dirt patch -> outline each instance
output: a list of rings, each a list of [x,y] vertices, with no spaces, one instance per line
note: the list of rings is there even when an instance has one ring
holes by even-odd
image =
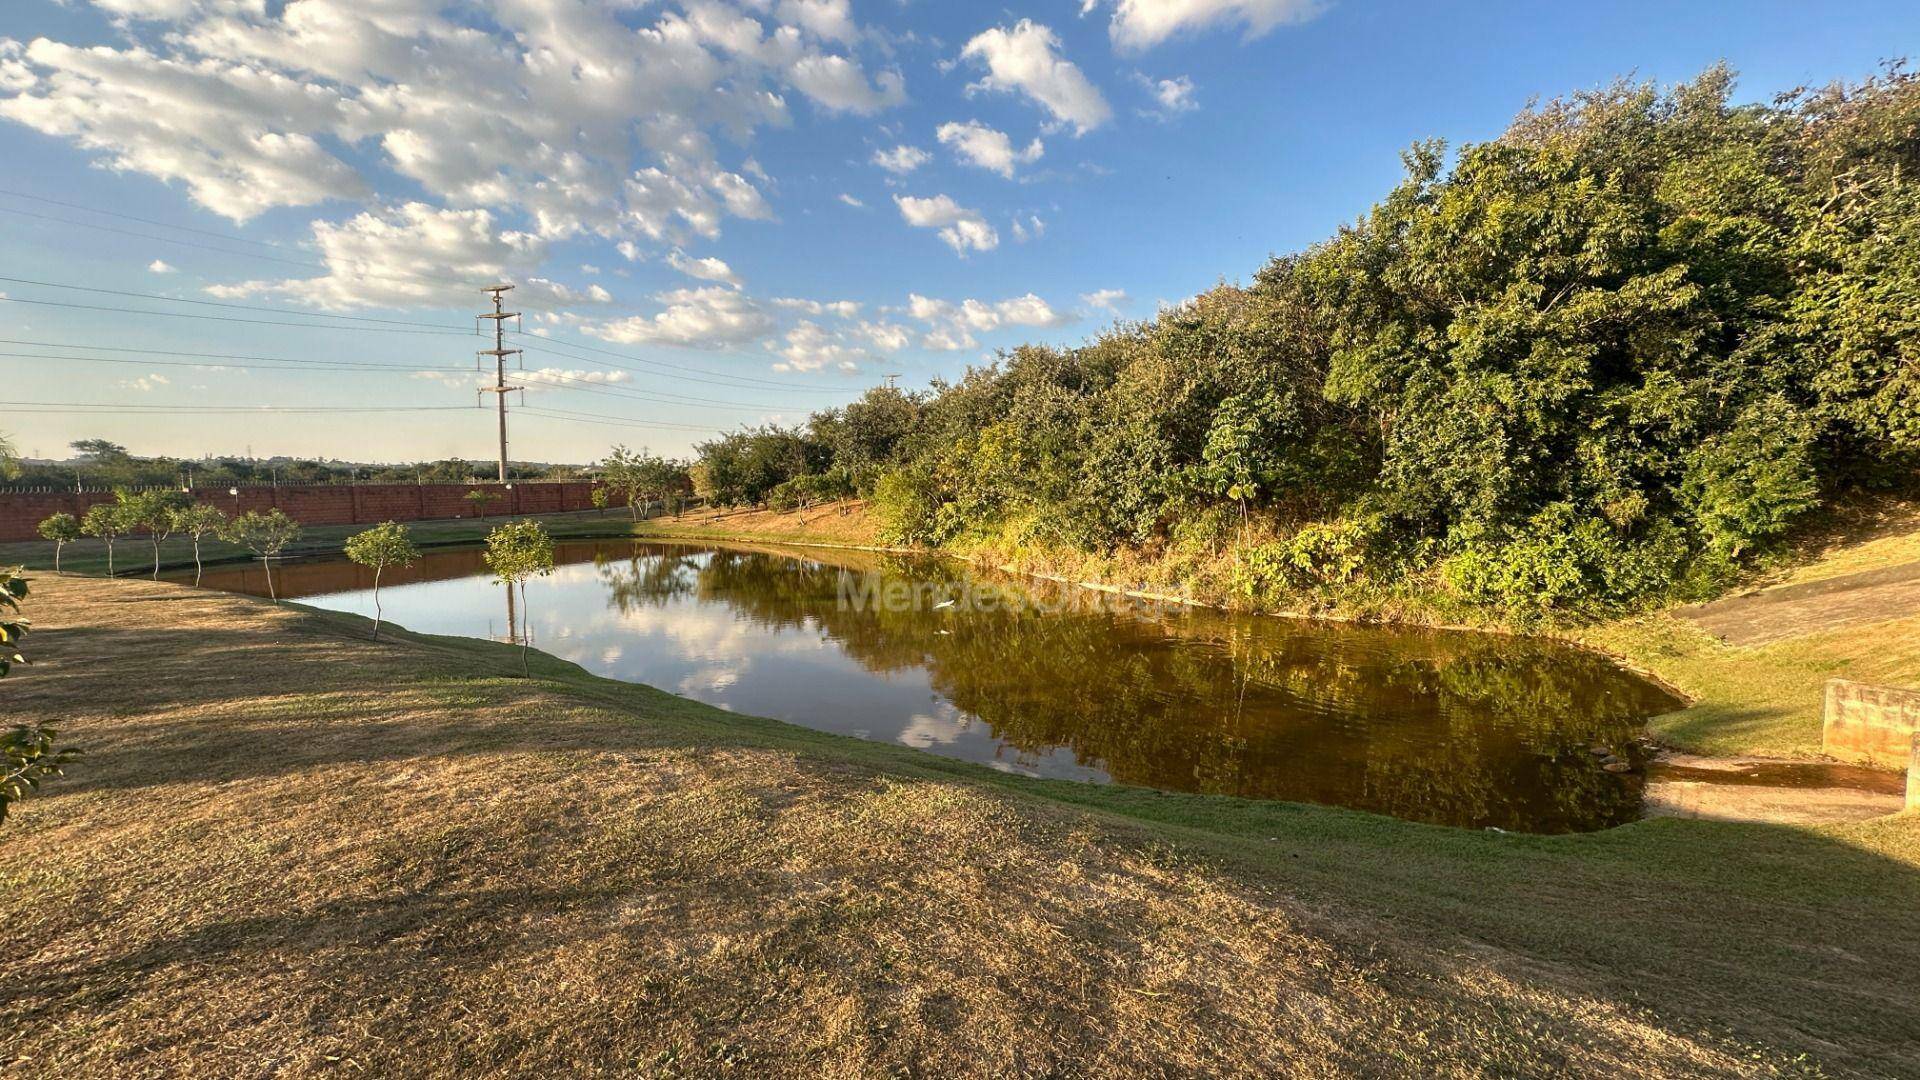
[[[1650,817],[1680,817],[1773,824],[1805,825],[1868,820],[1900,812],[1904,806],[1904,774],[1853,766],[1758,759],[1715,758],[1665,753],[1647,769],[1646,812]]]

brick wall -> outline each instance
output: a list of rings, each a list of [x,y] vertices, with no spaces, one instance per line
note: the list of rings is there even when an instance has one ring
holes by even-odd
[[[306,526],[341,525],[477,517],[465,494],[480,488],[503,496],[487,505],[487,516],[590,510],[592,481],[515,481],[508,490],[497,484],[384,484],[241,487],[235,495],[225,488],[194,489],[192,499],[217,506],[230,515],[276,507]],[[39,521],[63,511],[80,517],[94,504],[114,501],[112,492],[0,492],[0,541],[35,540]]]

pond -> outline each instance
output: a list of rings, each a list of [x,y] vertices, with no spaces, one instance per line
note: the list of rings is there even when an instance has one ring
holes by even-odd
[[[963,759],[1020,775],[1352,807],[1422,822],[1534,832],[1590,831],[1640,816],[1643,756],[1636,739],[1645,717],[1677,707],[1669,694],[1595,654],[1540,640],[1237,616],[974,572],[944,560],[713,545],[596,540],[558,545],[556,574],[530,583],[524,612],[486,574],[477,549],[439,551],[382,580],[386,619],[420,632],[512,640],[527,633],[534,646],[610,678],[649,684],[726,709]],[[280,594],[323,608],[372,615],[369,570],[333,561],[285,564],[275,571]],[[208,570],[206,586],[265,595],[258,566]]]

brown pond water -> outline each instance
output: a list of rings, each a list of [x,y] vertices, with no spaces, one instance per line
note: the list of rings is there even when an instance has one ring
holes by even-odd
[[[1021,775],[1353,807],[1423,822],[1535,832],[1587,831],[1622,824],[1641,815],[1643,752],[1635,741],[1645,717],[1677,707],[1669,694],[1594,654],[1539,640],[1292,621],[1133,602],[1104,594],[973,573],[947,561],[723,546],[601,541],[560,544],[555,575],[530,583],[525,611],[513,610],[472,549],[433,552],[410,570],[387,573],[380,593],[387,619],[417,631],[509,640],[524,631],[537,647],[604,676],[652,685],[733,711],[960,758]],[[341,561],[278,566],[279,593],[320,607],[372,615],[371,572]],[[265,595],[258,566],[208,571],[206,586]],[[1610,747],[1633,771],[1608,772],[1594,747]]]

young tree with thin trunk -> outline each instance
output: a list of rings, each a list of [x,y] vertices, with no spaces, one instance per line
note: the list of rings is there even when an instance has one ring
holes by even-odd
[[[301,534],[301,526],[282,511],[276,508],[265,511],[250,511],[228,521],[220,533],[221,538],[249,549],[261,559],[266,576],[270,598],[277,604],[278,600],[271,569],[271,561]]]
[[[205,536],[218,534],[228,521],[227,516],[219,508],[209,504],[202,503],[174,510],[174,528],[191,539],[196,572],[194,582],[196,586],[200,585],[202,576],[202,541]]]
[[[487,538],[486,565],[496,574],[496,580],[510,590],[518,588],[523,622],[530,626],[530,614],[527,607],[525,584],[527,578],[551,574],[554,567],[554,544],[538,521],[527,520],[497,527]],[[521,635],[523,670],[523,677],[530,677],[528,654],[530,632]]]
[[[186,496],[178,491],[151,490],[138,492],[121,491],[117,498],[125,527],[143,529],[147,534],[153,549],[152,579],[157,581],[160,567],[160,550],[163,543],[176,527],[176,513],[184,504]]]
[[[467,492],[462,498],[474,506],[476,515],[483,520],[488,516],[487,508],[490,503],[502,497],[497,493],[482,489],[475,489]]]
[[[390,521],[347,538],[344,552],[351,561],[374,569],[373,598],[376,611],[371,638],[377,641],[382,614],[379,589],[382,572],[388,566],[404,567],[412,565],[421,555],[411,540],[409,529]]]
[[[72,514],[62,512],[51,515],[38,524],[38,534],[55,544],[55,573],[61,573],[61,554],[65,544],[79,539],[84,535],[80,521]]]
[[[126,531],[122,508],[118,504],[101,503],[88,507],[81,520],[81,529],[84,535],[101,538],[106,546],[108,577],[115,576],[114,557],[114,540]]]

